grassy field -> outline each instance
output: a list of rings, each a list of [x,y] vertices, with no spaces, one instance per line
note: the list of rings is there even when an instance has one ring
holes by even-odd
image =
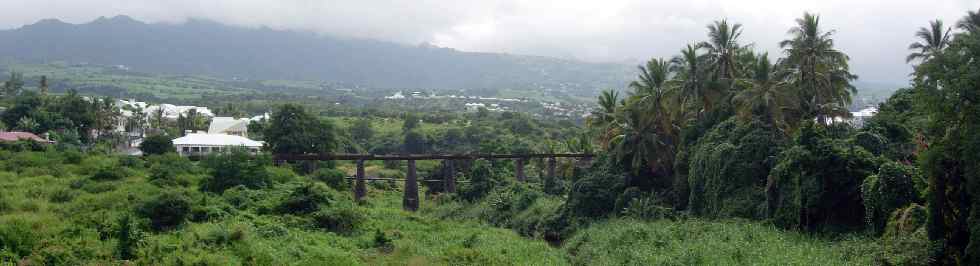
[[[327,230],[309,224],[317,221],[308,214],[292,214],[275,211],[303,184],[320,182],[284,168],[267,167],[276,183],[257,190],[233,188],[221,193],[202,192],[201,185],[210,173],[191,163],[171,156],[144,159],[52,151],[40,152],[0,152],[0,262],[66,265],[108,265],[127,264],[119,257],[125,239],[136,239],[132,261],[138,264],[169,265],[573,265],[872,265],[876,240],[864,238],[829,240],[778,230],[761,222],[685,220],[640,221],[619,219],[605,220],[584,226],[557,248],[535,237],[524,237],[516,231],[492,226],[485,219],[489,203],[468,204],[452,201],[422,199],[423,211],[413,213],[402,211],[400,186],[369,186],[367,204],[359,205],[350,202],[350,192],[329,190],[329,209],[351,209],[360,214],[362,222],[350,230]],[[181,191],[191,199],[190,214],[179,226],[166,230],[153,230],[140,213],[141,207],[172,191]],[[516,219],[528,219],[542,209],[561,207],[561,198],[542,197],[528,209],[515,214]],[[165,179],[156,173],[165,167],[190,169]],[[136,231],[123,230],[122,217],[134,217]],[[459,209],[456,216],[437,210]]]
[[[24,74],[25,86],[29,88],[36,88],[39,76],[46,75],[53,87],[75,88],[87,93],[107,94],[117,97],[122,96],[113,94],[140,95],[150,95],[160,98],[180,100],[198,98],[205,94],[220,95],[232,95],[254,93],[255,90],[231,85],[228,81],[202,76],[182,76],[152,75],[126,71],[109,66],[87,65],[71,65],[61,62],[55,62],[47,64],[20,64],[6,61],[3,65],[7,71],[14,71]]]
[[[154,231],[141,226],[139,242],[134,261],[139,264],[168,265],[389,265],[508,264],[515,261],[537,265],[555,265],[567,262],[563,253],[544,242],[523,238],[512,231],[466,221],[445,221],[401,210],[400,192],[371,189],[367,206],[349,206],[364,214],[363,222],[352,232],[341,233],[309,227],[303,216],[284,215],[262,210],[263,205],[275,206],[292,189],[290,183],[311,181],[286,169],[269,169],[292,180],[266,189],[247,192],[257,208],[230,205],[235,196],[198,192],[197,187],[205,174],[198,172],[181,177],[187,186],[164,186],[150,180],[152,164],[145,168],[142,161],[106,156],[86,156],[82,159],[68,158],[57,152],[34,152],[16,153],[2,152],[0,167],[0,262],[11,263],[28,261],[62,265],[96,264],[101,265],[124,264],[118,257],[120,217],[133,215],[142,203],[153,199],[167,190],[186,190],[194,200],[194,209],[204,217],[189,217],[189,221],[172,230]],[[376,241],[379,232],[391,240],[391,248],[377,248]],[[123,174],[117,179],[99,178],[101,169],[110,169]],[[338,199],[331,208],[344,204],[351,205],[349,199]],[[348,197],[350,193],[334,191],[335,198]]]
[[[665,220],[650,222],[617,219],[597,224],[579,232],[564,245],[563,249],[568,254],[572,263],[578,265],[873,265],[877,247],[874,240],[860,237],[840,240],[824,240],[793,232],[782,231],[758,222],[730,220],[718,221],[691,220],[673,221]]]

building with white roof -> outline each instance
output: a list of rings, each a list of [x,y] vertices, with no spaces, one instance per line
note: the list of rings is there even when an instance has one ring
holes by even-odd
[[[192,133],[180,138],[174,139],[173,143],[178,153],[183,156],[202,155],[206,155],[215,152],[220,152],[235,148],[243,148],[252,153],[257,153],[263,145],[263,142],[251,140],[245,137],[225,134],[212,134]]]
[[[209,125],[208,134],[225,134],[246,137],[248,137],[247,132],[249,122],[250,124],[250,119],[246,118],[242,118],[238,119],[231,117],[214,117]]]
[[[856,112],[851,112],[852,116],[850,123],[856,127],[863,127],[866,120],[871,118],[878,112],[878,108],[874,106],[870,106]]]

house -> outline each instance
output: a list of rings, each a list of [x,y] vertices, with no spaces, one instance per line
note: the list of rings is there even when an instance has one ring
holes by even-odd
[[[466,103],[465,106],[466,110],[470,112],[474,112],[478,111],[478,109],[482,108],[486,108],[486,105],[482,103]]]
[[[207,134],[225,134],[239,136],[244,137],[248,137],[247,132],[249,122],[250,124],[250,119],[244,118],[238,119],[231,117],[214,117],[211,122],[208,129]]]
[[[38,136],[32,133],[28,132],[0,132],[0,142],[15,142],[24,140],[33,141],[39,143],[44,143],[49,144],[54,142]]]
[[[249,139],[245,137],[225,134],[214,134],[192,133],[180,138],[174,139],[173,144],[180,155],[185,156],[206,155],[211,153],[225,151],[234,148],[242,148],[246,149],[251,153],[257,153],[263,145],[262,142]]]
[[[870,106],[856,112],[851,112],[852,118],[851,116],[850,123],[855,126],[859,128],[864,126],[865,122],[879,112],[876,106]]]

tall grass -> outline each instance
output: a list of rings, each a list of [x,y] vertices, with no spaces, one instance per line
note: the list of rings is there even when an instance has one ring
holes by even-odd
[[[578,232],[564,244],[563,249],[569,254],[572,264],[579,265],[874,265],[877,246],[873,240],[860,237],[835,240],[826,240],[794,232],[787,232],[762,223],[737,220],[709,221],[695,219],[674,221],[666,220],[647,222],[625,219],[616,219],[596,224]]]

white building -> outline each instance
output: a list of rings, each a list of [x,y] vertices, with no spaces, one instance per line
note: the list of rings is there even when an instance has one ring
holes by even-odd
[[[478,111],[479,108],[486,108],[486,105],[482,103],[466,103],[465,106],[466,110],[470,112],[474,112]]]
[[[401,91],[399,91],[394,94],[395,95],[389,96],[384,97],[387,99],[402,99],[406,98]]]
[[[253,153],[257,153],[264,144],[259,141],[255,141],[244,137],[224,134],[210,134],[192,133],[180,138],[174,139],[173,143],[178,153],[183,156],[200,155],[206,155],[211,153],[225,151],[234,148],[244,148]]]
[[[250,120],[247,118],[242,118],[238,119],[231,117],[214,117],[209,125],[208,134],[225,134],[239,136],[244,137],[248,137],[247,131]]]
[[[852,116],[848,118],[842,117],[834,117],[825,123],[829,124],[842,123],[847,123],[857,128],[863,127],[866,121],[878,113],[878,108],[874,106],[870,106],[855,112],[850,112]]]
[[[853,126],[858,127],[863,127],[866,120],[874,116],[878,111],[877,107],[871,106],[866,108],[865,108],[856,112],[851,112],[852,116],[850,122]]]

